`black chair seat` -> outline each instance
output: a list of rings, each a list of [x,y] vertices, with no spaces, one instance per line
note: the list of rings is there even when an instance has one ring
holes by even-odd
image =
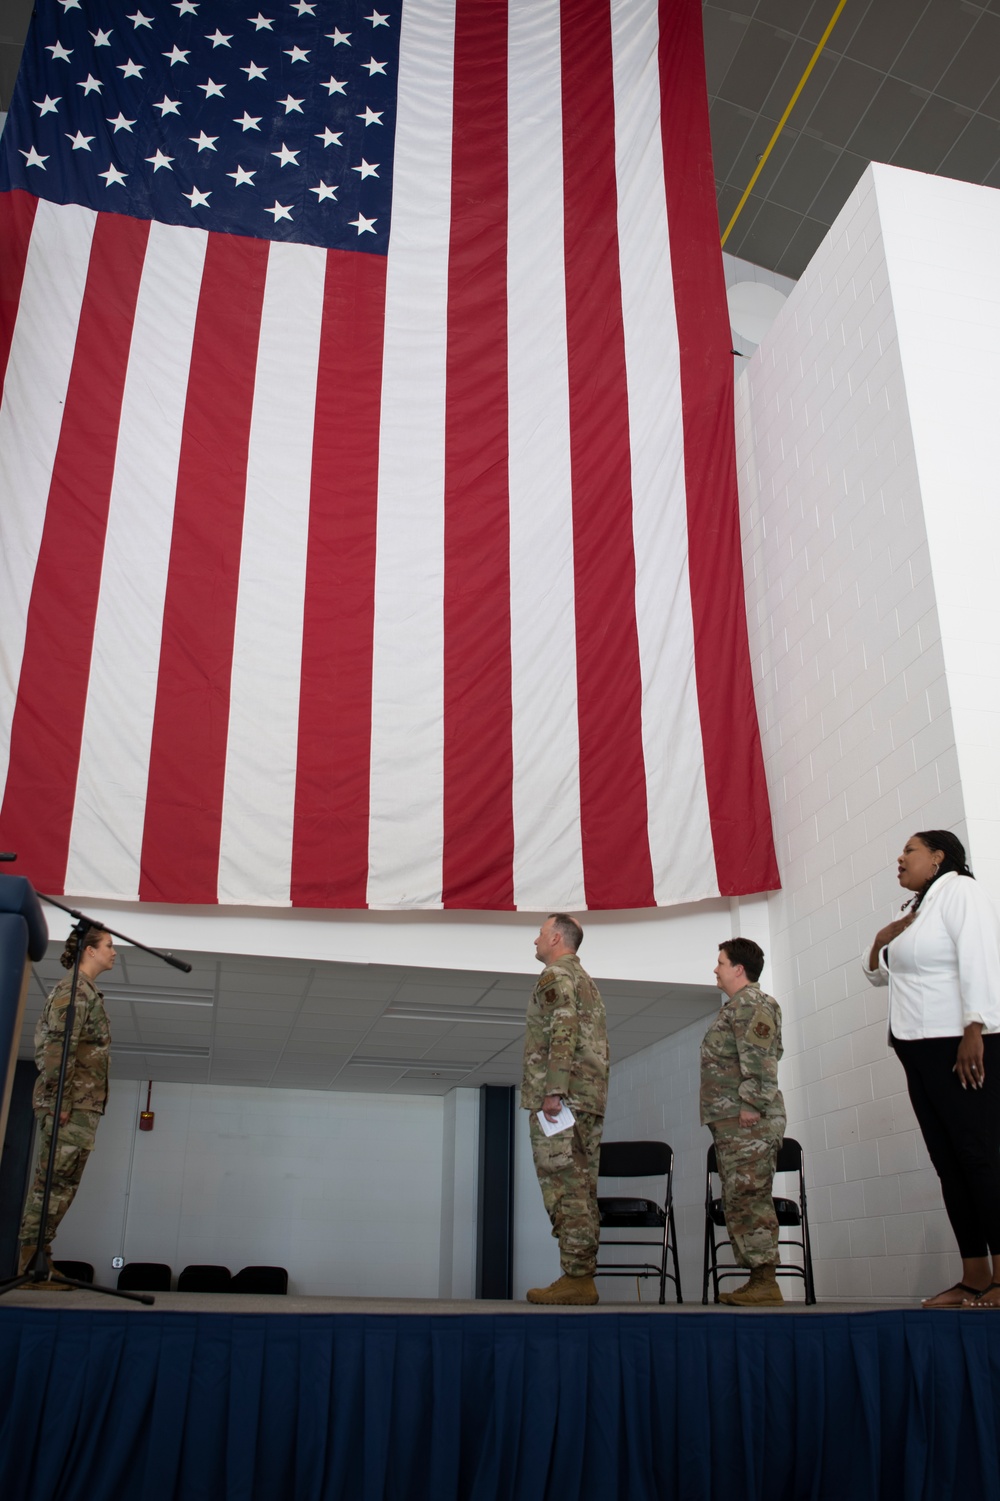
[[[797,1226],[802,1222],[799,1207],[793,1200],[776,1196],[773,1201],[779,1225],[790,1226]],[[725,1220],[721,1198],[716,1198],[711,1201],[710,1212],[713,1222],[719,1226],[725,1226]]]
[[[664,1210],[654,1201],[639,1198],[599,1197],[598,1202],[601,1227],[635,1228],[661,1227],[667,1222]]]

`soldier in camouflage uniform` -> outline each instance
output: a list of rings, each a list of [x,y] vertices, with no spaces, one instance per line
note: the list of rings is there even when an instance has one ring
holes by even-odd
[[[536,940],[536,956],[545,966],[528,1006],[520,1106],[531,1112],[530,1131],[533,1156],[545,1206],[559,1244],[562,1276],[547,1288],[528,1290],[528,1301],[549,1304],[597,1304],[598,1294],[593,1280],[599,1237],[599,1215],[596,1195],[601,1135],[606,1107],[609,1065],[605,1010],[597,987],[581,966],[576,951],[583,936],[581,927],[564,913],[549,915]],[[555,1121],[564,1103],[572,1110],[576,1123],[570,1128],[547,1137],[536,1119],[538,1111]]]
[[[701,1123],[710,1127],[715,1143],[727,1230],[738,1265],[750,1269],[750,1280],[736,1291],[720,1294],[720,1301],[739,1307],[783,1303],[775,1272],[778,1259],[778,1227],[772,1195],[777,1156],[786,1126],[784,1104],[777,1080],[778,1062],[782,1055],[780,1007],[757,983],[763,967],[764,953],[754,941],[737,937],[721,944],[716,973],[717,984],[727,997],[701,1045]]]
[[[116,956],[111,933],[91,926],[83,936],[72,1034],[59,1121],[59,1129],[44,1240],[46,1259],[51,1267],[50,1246],[59,1225],[75,1196],[107,1102],[110,1041],[109,1020],[95,979],[112,968]],[[26,1271],[35,1254],[41,1230],[40,1215],[53,1127],[55,1100],[72,979],[67,978],[54,987],[35,1029],[35,1060],[39,1072],[32,1103],[40,1126],[39,1154],[20,1229],[21,1251],[20,1272]],[[72,970],[79,938],[75,928],[60,959],[63,967]],[[50,1281],[36,1284],[54,1291],[66,1285]]]

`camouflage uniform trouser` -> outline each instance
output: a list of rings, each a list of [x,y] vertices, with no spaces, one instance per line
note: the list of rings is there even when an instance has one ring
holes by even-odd
[[[737,1118],[710,1123],[710,1129],[715,1143],[726,1224],[737,1264],[747,1268],[778,1263],[778,1225],[772,1195],[777,1156],[784,1134],[786,1122],[784,1116],[763,1117],[753,1126],[741,1127]]]
[[[94,1144],[100,1113],[88,1111],[73,1111],[66,1125],[60,1127],[55,1158],[44,1243],[49,1244],[54,1238],[59,1225],[75,1196],[87,1161]],[[27,1197],[20,1232],[21,1244],[38,1244],[42,1200],[52,1132],[53,1114],[38,1115],[40,1121],[39,1150],[34,1178]]]
[[[596,1265],[599,1236],[599,1212],[597,1206],[597,1185],[603,1117],[578,1112],[574,1127],[546,1138],[533,1110],[530,1115],[530,1135],[533,1157],[545,1207],[552,1224],[552,1234],[559,1242],[562,1273],[571,1276],[592,1276]]]

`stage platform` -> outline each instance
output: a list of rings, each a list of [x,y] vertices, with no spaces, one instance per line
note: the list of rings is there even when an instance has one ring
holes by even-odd
[[[152,1308],[87,1293],[21,1291],[0,1298],[0,1496],[6,1501],[384,1501],[876,1501],[1000,1501],[1000,1314],[829,1304],[749,1311],[699,1305],[600,1304],[596,1309],[551,1310],[519,1303],[161,1294]]]

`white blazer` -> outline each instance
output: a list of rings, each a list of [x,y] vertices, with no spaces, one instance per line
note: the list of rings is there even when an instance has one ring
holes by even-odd
[[[929,889],[913,922],[879,953],[877,969],[869,969],[870,944],[861,960],[866,977],[873,985],[889,985],[889,1024],[892,1035],[902,1040],[961,1035],[969,1022],[982,1021],[984,1033],[1000,1031],[1000,919],[989,897],[976,881],[952,871],[940,876]]]

